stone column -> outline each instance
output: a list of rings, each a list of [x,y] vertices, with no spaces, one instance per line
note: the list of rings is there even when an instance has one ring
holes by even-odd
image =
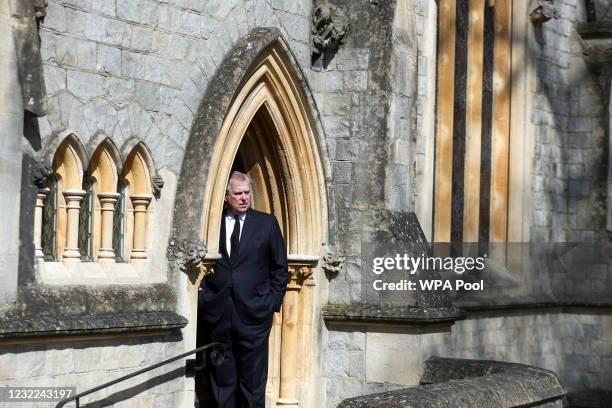
[[[66,220],[66,244],[62,256],[63,259],[80,259],[80,253],[78,245],[78,238],[79,218],[80,204],[86,193],[84,190],[70,189],[62,191],[65,198],[67,215]]]
[[[152,198],[150,195],[132,195],[131,198],[133,209],[134,222],[133,227],[133,241],[131,255],[131,259],[146,259],[146,242],[147,210]]]
[[[119,193],[98,193],[98,197],[101,207],[101,223],[100,234],[101,232],[100,248],[98,254],[98,261],[114,261],[115,255],[112,244],[114,216],[115,206],[120,195]]]
[[[289,265],[289,272],[290,275],[286,293],[283,304],[283,315],[281,341],[281,357],[280,390],[277,406],[299,406],[300,390],[300,368],[299,364],[300,342],[300,302],[299,300],[303,282],[312,275],[312,269],[304,265]]]
[[[40,189],[37,195],[35,207],[34,222],[34,234],[35,254],[36,258],[43,258],[44,254],[42,248],[42,225],[43,213],[44,201],[46,197],[50,191],[50,188],[46,187],[41,189]]]

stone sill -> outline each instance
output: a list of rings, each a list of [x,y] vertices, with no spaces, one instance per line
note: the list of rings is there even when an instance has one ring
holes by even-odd
[[[532,366],[494,361],[457,359],[432,357],[426,361],[426,365],[420,386],[351,398],[343,401],[338,408],[370,408],[374,407],[385,408],[424,407],[433,408],[458,407],[531,407],[536,406],[563,407],[562,399],[567,393],[553,372]]]
[[[601,22],[594,22],[582,23],[578,24],[577,29],[583,39],[606,38],[612,38],[612,21],[603,21]]]
[[[49,336],[107,334],[164,330],[174,330],[183,328],[189,322],[184,317],[172,312],[137,312],[126,314],[94,315],[74,317],[50,316],[39,318],[28,318],[16,320],[0,320],[0,339]]]
[[[330,322],[380,323],[434,324],[437,323],[450,323],[464,318],[466,314],[454,307],[445,308],[441,307],[423,308],[414,307],[386,306],[371,304],[352,304],[348,305],[340,304],[328,304],[322,308],[322,316],[325,321]]]
[[[594,299],[590,300],[570,299],[556,299],[552,297],[528,297],[499,298],[491,299],[465,300],[459,300],[454,304],[462,310],[469,312],[474,311],[515,310],[522,309],[530,309],[581,308],[604,309],[612,308],[612,301],[608,300],[600,300]]]
[[[0,306],[0,339],[27,337],[78,335],[169,330],[181,329],[188,323],[187,319],[175,313],[176,305],[176,297],[172,288],[166,284],[154,284],[152,285],[116,285],[94,286],[75,285],[71,286],[22,286],[18,288],[17,302]]]

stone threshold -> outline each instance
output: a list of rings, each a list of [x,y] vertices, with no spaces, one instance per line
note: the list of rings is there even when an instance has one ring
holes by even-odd
[[[465,313],[454,307],[439,307],[423,308],[407,306],[384,306],[373,304],[329,304],[324,306],[321,313],[324,320],[328,322],[380,323],[432,324],[441,323],[450,323],[465,318]]]

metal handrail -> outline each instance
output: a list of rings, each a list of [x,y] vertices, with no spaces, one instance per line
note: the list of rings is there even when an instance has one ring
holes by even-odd
[[[162,361],[155,364],[132,373],[87,390],[65,399],[58,402],[55,408],[61,408],[69,402],[76,400],[76,408],[80,408],[79,399],[82,397],[111,386],[157,368],[193,354],[199,353],[209,348],[222,346],[222,344],[217,342],[213,342],[190,351]],[[215,359],[211,356],[214,364],[219,364],[221,356]]]

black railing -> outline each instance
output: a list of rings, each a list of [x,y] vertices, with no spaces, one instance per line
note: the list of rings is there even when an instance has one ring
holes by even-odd
[[[221,343],[210,343],[205,345],[171,358],[165,360],[132,373],[79,393],[71,397],[61,400],[56,406],[56,408],[61,408],[71,401],[76,401],[76,407],[80,408],[80,398],[129,379],[162,366],[186,357],[190,355],[199,353],[210,348],[211,349],[210,358],[212,364],[216,365],[220,364],[223,359],[222,353],[215,349],[222,347]],[[199,369],[203,368],[204,364],[194,368]],[[201,359],[205,362],[206,358]]]

